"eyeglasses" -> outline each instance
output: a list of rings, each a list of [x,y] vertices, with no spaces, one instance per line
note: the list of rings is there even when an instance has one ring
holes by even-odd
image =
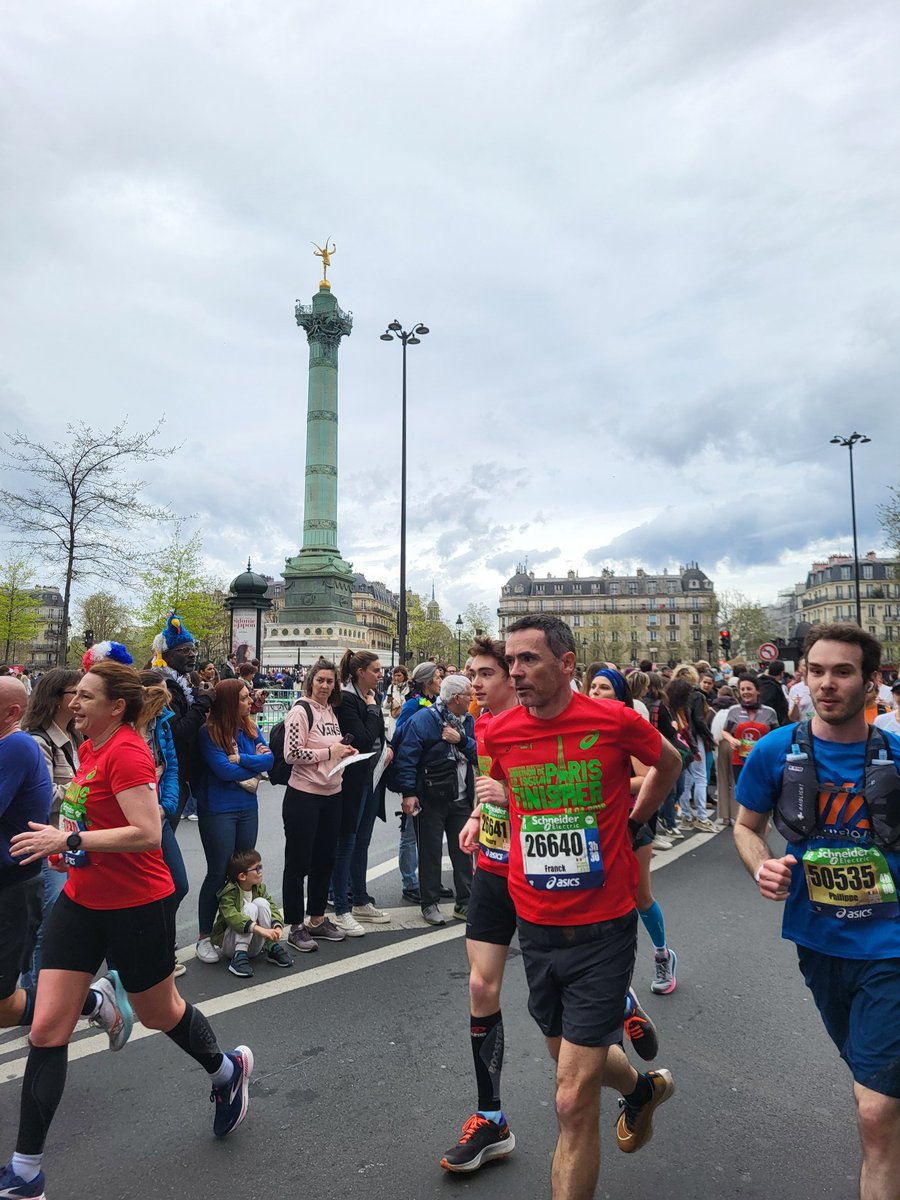
[[[263,865],[260,861],[260,863],[247,869],[247,873],[262,873],[263,869]]]

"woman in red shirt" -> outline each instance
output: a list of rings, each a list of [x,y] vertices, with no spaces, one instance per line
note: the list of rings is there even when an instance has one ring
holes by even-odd
[[[12,838],[12,851],[24,865],[46,857],[69,876],[48,920],[30,1034],[30,1050],[23,1081],[19,1134],[13,1159],[0,1173],[0,1194],[42,1197],[44,1181],[41,1162],[46,1134],[64,1089],[69,1039],[82,1012],[91,983],[106,956],[116,963],[119,984],[115,990],[115,1004],[126,1041],[133,1010],[145,1027],[162,1031],[208,1071],[216,1106],[214,1133],[222,1138],[232,1131],[245,1117],[253,1055],[244,1045],[229,1054],[221,1054],[213,1031],[203,1014],[181,998],[174,984],[174,917],[172,880],[160,853],[161,823],[153,758],[135,725],[145,701],[138,673],[121,663],[106,660],[94,665],[79,683],[71,706],[77,730],[87,738],[79,752],[80,764],[60,808],[60,828],[32,823],[29,831]]]

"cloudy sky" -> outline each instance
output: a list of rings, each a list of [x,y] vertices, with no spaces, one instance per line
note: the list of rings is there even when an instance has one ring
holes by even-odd
[[[828,439],[859,429],[874,440],[856,453],[860,551],[883,544],[876,509],[898,477],[900,210],[900,9],[876,0],[646,0],[456,0],[451,4],[222,0],[0,0],[3,203],[0,207],[0,428],[52,440],[74,418],[105,429],[124,416],[139,430],[163,414],[180,452],[154,469],[148,498],[194,515],[213,572],[230,579],[246,560],[274,576],[301,540],[307,349],[292,308],[315,291],[321,273],[310,242],[334,238],[333,291],[355,324],[340,353],[340,549],[357,569],[396,587],[398,565],[400,348],[378,340],[388,320],[425,321],[432,333],[409,352],[410,585],[435,591],[450,619],[472,599],[495,607],[500,586],[523,558],[539,573],[641,564],[653,571],[695,559],[717,582],[765,602],[803,576],[814,557],[851,547],[847,454]]]

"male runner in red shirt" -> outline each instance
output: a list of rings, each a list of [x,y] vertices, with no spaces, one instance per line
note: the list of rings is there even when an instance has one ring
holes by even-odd
[[[493,777],[507,783],[510,819],[509,892],[517,911],[519,939],[529,987],[529,1010],[545,1034],[556,1068],[556,1108],[560,1131],[552,1167],[553,1200],[589,1200],[594,1194],[600,1162],[599,1107],[601,1086],[613,1087],[623,1094],[623,1110],[616,1127],[618,1145],[625,1152],[633,1152],[650,1140],[652,1111],[675,1091],[669,1071],[635,1072],[621,1048],[626,999],[636,955],[638,864],[631,847],[633,836],[673,788],[681,769],[680,756],[647,721],[623,705],[592,699],[570,690],[576,661],[574,635],[561,619],[543,613],[516,620],[507,631],[506,660],[520,705],[492,719],[483,738]],[[631,755],[650,767],[629,820]],[[490,786],[479,778],[475,788],[480,800]]]

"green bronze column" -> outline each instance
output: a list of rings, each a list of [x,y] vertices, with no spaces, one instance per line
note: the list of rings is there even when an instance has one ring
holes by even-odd
[[[296,322],[306,333],[309,350],[306,456],[302,546],[299,553],[285,561],[285,606],[271,621],[269,660],[275,662],[275,654],[298,653],[297,661],[312,661],[319,652],[329,656],[341,649],[364,641],[365,630],[357,625],[352,607],[353,573],[351,565],[342,559],[337,542],[338,459],[338,352],[341,340],[352,332],[352,316],[340,309],[326,277],[332,250],[316,248],[327,271],[310,305],[297,302],[295,310]]]

